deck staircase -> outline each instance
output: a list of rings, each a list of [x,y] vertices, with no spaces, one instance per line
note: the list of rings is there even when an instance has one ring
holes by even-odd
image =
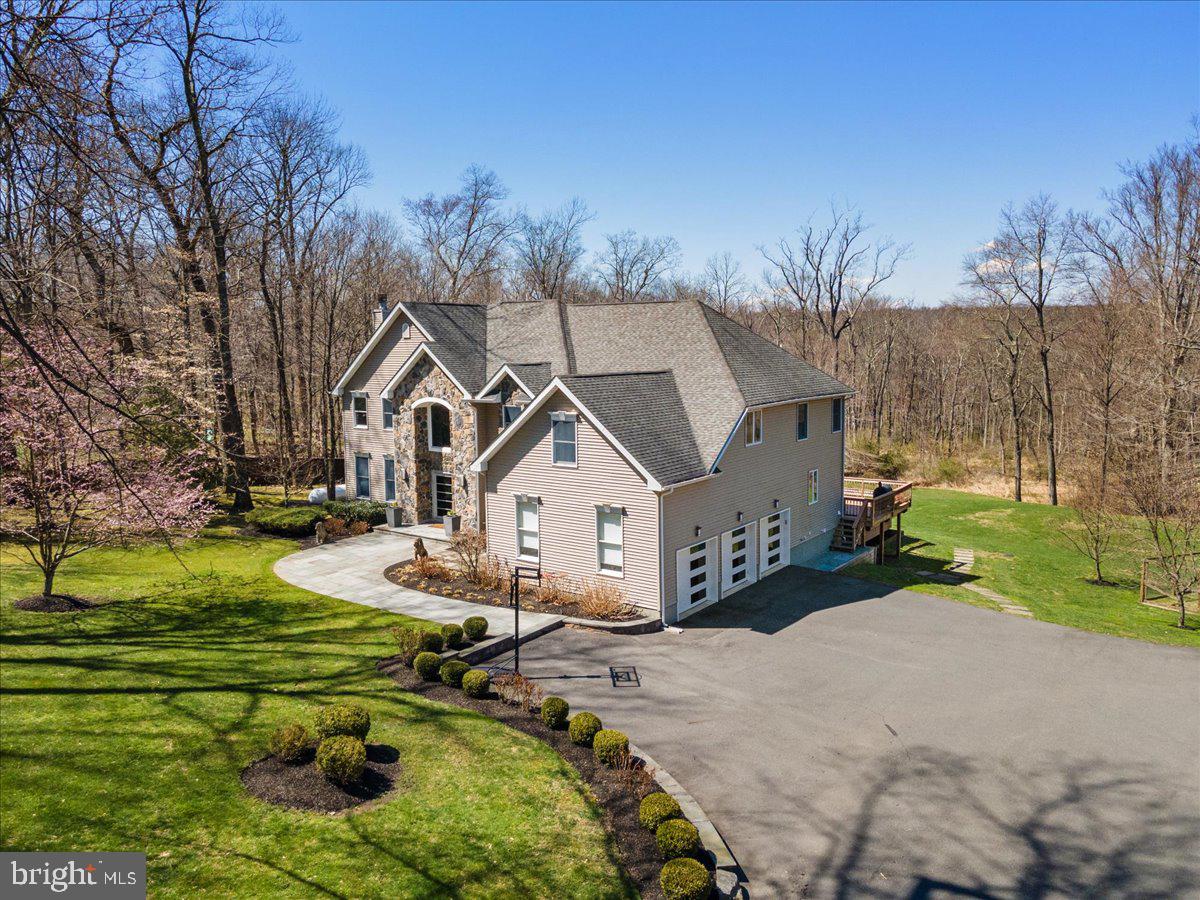
[[[852,551],[857,548],[856,533],[858,515],[842,515],[835,529],[830,549],[846,551]]]

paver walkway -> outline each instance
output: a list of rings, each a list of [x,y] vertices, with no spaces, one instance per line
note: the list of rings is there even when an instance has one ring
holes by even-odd
[[[291,584],[321,594],[440,623],[460,623],[469,616],[480,615],[487,617],[494,631],[506,630],[513,616],[510,610],[437,596],[396,585],[386,579],[382,573],[389,566],[412,558],[412,539],[392,534],[372,532],[364,535],[304,550],[282,558],[273,567],[276,575]],[[562,618],[551,614],[521,611],[522,633]]]

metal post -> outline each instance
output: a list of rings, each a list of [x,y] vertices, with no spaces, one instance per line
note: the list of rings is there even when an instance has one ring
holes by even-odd
[[[518,568],[515,572],[511,583],[512,601],[514,612],[514,673],[519,674],[520,650],[519,613],[520,585],[520,572]]]

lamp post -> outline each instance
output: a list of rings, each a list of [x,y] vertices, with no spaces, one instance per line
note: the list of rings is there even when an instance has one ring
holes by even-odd
[[[541,578],[540,564],[536,568],[524,566],[515,566],[510,582],[510,599],[514,612],[514,673],[519,674],[520,650],[519,612],[520,590],[520,581],[522,577],[536,581],[540,584]]]

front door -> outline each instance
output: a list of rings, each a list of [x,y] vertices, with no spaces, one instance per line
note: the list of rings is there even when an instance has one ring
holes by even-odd
[[[453,482],[451,473],[436,471],[432,473],[432,512],[435,519],[440,519],[444,516],[450,514],[453,508]]]
[[[721,596],[725,597],[757,580],[756,553],[756,523],[751,523],[721,534],[721,557],[722,563]]]
[[[759,578],[765,577],[790,563],[790,509],[786,509],[763,518],[759,522],[760,545],[759,552],[760,567]]]
[[[680,614],[717,598],[717,561],[716,557],[717,539],[713,538],[706,541],[702,541],[677,551],[677,610]]]

